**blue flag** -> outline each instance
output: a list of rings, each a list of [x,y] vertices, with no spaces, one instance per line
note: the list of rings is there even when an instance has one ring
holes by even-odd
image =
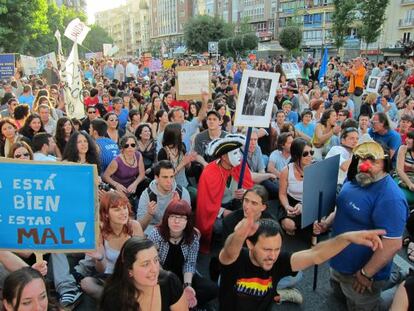
[[[324,76],[326,75],[328,62],[328,52],[327,48],[325,48],[323,57],[321,62],[321,66],[319,71],[318,80],[321,85],[324,81]]]

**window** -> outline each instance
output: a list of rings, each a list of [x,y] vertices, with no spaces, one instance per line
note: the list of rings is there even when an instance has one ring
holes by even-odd
[[[405,32],[403,35],[403,43],[408,43],[410,40],[410,34],[411,36],[410,32]]]

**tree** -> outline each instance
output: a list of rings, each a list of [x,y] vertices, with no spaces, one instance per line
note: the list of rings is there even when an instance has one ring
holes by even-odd
[[[367,48],[369,43],[375,42],[379,36],[381,32],[381,27],[385,20],[385,12],[389,2],[389,0],[365,0],[360,2],[358,8],[361,15],[359,28],[357,28],[359,36],[365,41]]]
[[[228,52],[227,47],[227,39],[220,39],[218,43],[219,52],[223,55],[227,53]]]
[[[241,19],[238,29],[239,30],[238,33],[241,34],[248,34],[253,32],[251,23],[250,22],[250,18],[247,16],[246,16]]]
[[[184,38],[187,48],[195,52],[201,53],[207,51],[208,47],[208,42],[213,41],[217,41],[221,39],[230,37],[234,30],[234,26],[230,24],[225,23],[221,18],[204,15],[192,18],[185,24],[184,29]]]
[[[105,43],[113,43],[113,40],[103,28],[97,25],[92,25],[90,31],[86,37],[82,45],[86,48],[80,47],[79,46],[79,51],[86,52],[86,54],[90,50],[94,52],[101,51],[102,51],[104,42]]]
[[[22,53],[29,47],[33,40],[37,40],[38,36],[48,32],[47,13],[48,5],[47,0],[15,0],[11,1],[0,1],[0,41],[4,52],[15,53]]]
[[[299,27],[295,26],[287,26],[280,32],[279,37],[279,42],[281,46],[285,49],[289,51],[291,55],[292,51],[299,48],[301,44],[302,38],[302,33]]]
[[[253,50],[257,48],[258,44],[258,37],[254,34],[250,33],[243,36],[243,48],[246,50]]]
[[[335,43],[335,45],[338,49],[343,46],[345,41],[345,37],[348,33],[350,26],[355,19],[356,0],[333,0],[334,5],[335,9],[333,13],[332,20],[333,25],[332,26],[332,32]]]

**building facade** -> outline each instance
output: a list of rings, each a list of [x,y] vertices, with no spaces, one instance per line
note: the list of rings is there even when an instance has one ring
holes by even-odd
[[[149,42],[150,38],[149,33],[149,8],[148,3],[144,0],[142,0],[137,4],[135,0],[128,0],[125,5],[112,9],[99,12],[95,14],[95,23],[105,29],[113,40],[115,45],[119,48],[119,50],[116,56],[137,56],[149,49]]]

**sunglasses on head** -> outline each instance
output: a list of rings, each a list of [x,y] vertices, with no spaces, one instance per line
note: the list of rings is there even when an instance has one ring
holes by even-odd
[[[310,155],[313,156],[314,154],[314,150],[309,150],[311,151],[305,151],[302,153],[302,157],[306,157]]]
[[[16,154],[15,157],[16,158],[18,159],[22,157],[28,157],[31,155],[28,153],[24,153],[22,154]]]
[[[135,148],[136,146],[136,144],[134,143],[130,143],[132,144],[125,143],[127,144],[124,144],[123,148],[125,148],[125,149],[130,147]]]

